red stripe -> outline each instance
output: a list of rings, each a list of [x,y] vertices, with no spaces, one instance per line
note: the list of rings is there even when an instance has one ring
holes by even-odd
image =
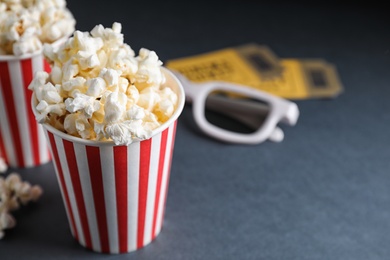
[[[64,176],[60,162],[56,144],[54,138],[53,134],[47,132],[52,150],[55,164],[57,169],[59,180],[63,194],[65,202],[70,218],[70,223],[74,232],[74,236],[78,241],[78,234],[75,223],[74,216],[71,206],[69,197],[65,182]]]
[[[143,247],[144,243],[144,237],[145,219],[146,211],[147,195],[148,185],[149,173],[150,161],[151,147],[152,139],[148,139],[140,142],[140,150],[139,183],[138,209],[138,219],[137,242],[137,248]]]
[[[40,163],[39,145],[38,136],[38,126],[34,115],[31,108],[30,103],[31,103],[32,91],[27,88],[31,82],[33,78],[32,59],[25,59],[20,62],[23,77],[25,97],[25,102],[27,109],[27,113],[30,130],[30,137],[32,148],[32,153],[35,165],[39,165]]]
[[[113,148],[114,158],[115,180],[116,193],[117,211],[118,232],[119,246],[119,251],[122,253],[128,251],[128,203],[127,199],[128,189],[127,177],[128,179],[127,166],[127,146],[117,146]]]
[[[51,67],[49,63],[47,62],[45,58],[43,59],[44,69],[44,70],[49,73],[51,72]]]
[[[166,188],[164,197],[163,212],[161,222],[161,227],[163,224],[164,217],[165,215],[166,203],[168,191],[169,185],[170,176],[171,170],[171,166],[173,154],[175,139],[176,133],[177,119],[173,124],[171,145],[170,156],[169,164],[168,169],[168,173],[166,184]]]
[[[13,97],[13,91],[9,72],[8,63],[6,62],[0,62],[0,77],[5,105],[7,112],[8,121],[10,125],[11,134],[14,142],[16,153],[17,164],[22,167],[25,166],[22,149],[22,146],[19,134],[19,128],[18,126],[16,110]]]
[[[84,235],[86,247],[91,249],[92,247],[91,237],[89,227],[86,210],[85,203],[83,197],[82,189],[78,171],[77,162],[74,149],[73,143],[63,139],[63,143],[66,156],[70,175],[75,196],[77,206]]]
[[[0,130],[0,157],[3,157],[6,163],[9,164],[9,161],[7,156],[7,152],[6,152],[4,144],[2,140],[4,140],[1,133],[1,128]]]
[[[100,154],[99,147],[86,146],[86,151],[88,160],[88,164],[90,173],[90,177],[93,195],[99,233],[100,239],[101,249],[103,253],[108,253],[110,252],[108,236],[107,220],[104,193],[103,181],[101,165]]]
[[[48,160],[49,162],[52,158],[51,154],[48,148],[47,150],[48,156]]]
[[[162,177],[163,173],[164,165],[166,150],[167,141],[168,127],[167,129],[163,131],[161,137],[160,152],[159,161],[158,172],[156,188],[156,193],[154,209],[152,232],[151,236],[152,240],[155,238],[156,234],[155,229],[156,229],[157,217],[159,208],[159,204],[161,188]]]

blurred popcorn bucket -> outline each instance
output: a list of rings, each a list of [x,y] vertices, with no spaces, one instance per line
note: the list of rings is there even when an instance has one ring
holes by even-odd
[[[0,154],[10,166],[19,168],[32,167],[48,162],[50,159],[50,154],[47,145],[42,127],[36,123],[35,117],[31,109],[30,103],[32,92],[28,87],[36,71],[44,70],[50,73],[50,65],[45,61],[41,52],[23,56],[0,55]]]
[[[103,142],[86,140],[66,134],[47,124],[43,124],[54,162],[58,183],[60,188],[72,235],[82,246],[97,252],[114,254],[130,252],[142,248],[154,240],[161,230],[163,222],[175,136],[177,120],[182,111],[184,104],[184,93],[181,85],[174,75],[163,68],[167,81],[167,86],[171,87],[178,96],[178,104],[176,110],[171,118],[158,128],[154,130],[151,138],[143,141],[135,141],[127,146],[119,146],[110,141]],[[36,103],[34,95],[32,102],[34,110]]]
[[[36,71],[45,71],[50,72],[51,68],[45,60],[41,51],[20,56],[8,55],[0,55],[0,154],[11,167],[24,168],[37,166],[49,162],[51,158],[43,130],[41,126],[36,121],[30,105],[31,103],[32,91],[28,87]],[[53,43],[53,47],[57,47],[67,39],[65,38]]]

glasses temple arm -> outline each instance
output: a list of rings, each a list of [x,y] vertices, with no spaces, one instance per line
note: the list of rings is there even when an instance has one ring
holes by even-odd
[[[284,133],[282,129],[280,127],[276,126],[274,130],[272,132],[268,138],[271,141],[275,142],[279,142],[283,141],[284,137]]]

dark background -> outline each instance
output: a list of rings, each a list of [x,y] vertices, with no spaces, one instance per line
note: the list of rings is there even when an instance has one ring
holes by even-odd
[[[296,127],[281,126],[285,132],[285,140],[279,144],[267,142],[255,146],[224,144],[204,136],[196,129],[189,105],[185,108],[178,124],[168,199],[163,230],[154,242],[139,251],[121,255],[103,255],[86,250],[75,242],[71,236],[52,163],[36,168],[18,171],[24,179],[42,186],[45,192],[38,202],[27,206],[14,213],[18,223],[0,242],[0,259],[228,259],[308,259],[312,260],[339,259],[345,260],[390,259],[390,32],[388,8],[376,1],[345,2],[285,1],[158,1],[84,1],[68,0],[68,6],[76,18],[78,30],[89,31],[97,24],[109,26],[116,21],[122,23],[125,40],[136,52],[142,47],[155,50],[162,61],[206,52],[252,42],[268,45],[280,58],[322,58],[336,65],[345,91],[335,99],[317,99],[297,101],[301,114]]]

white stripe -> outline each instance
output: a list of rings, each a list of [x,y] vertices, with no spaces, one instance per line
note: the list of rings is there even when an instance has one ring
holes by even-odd
[[[36,55],[38,56],[34,56],[32,59],[33,76],[35,76],[35,72],[40,71],[44,71],[44,64],[43,59],[45,58],[41,55]]]
[[[156,186],[158,175],[159,157],[160,153],[161,137],[162,133],[160,133],[152,138],[150,163],[147,193],[147,200],[145,218],[144,241],[144,246],[151,242],[152,236],[153,221],[154,213],[154,208],[156,193]]]
[[[55,136],[55,140],[59,157],[60,160],[63,173],[65,182],[65,184],[68,194],[71,206],[78,235],[79,243],[84,246],[86,245],[84,235],[81,224],[80,217],[78,210],[72,183],[69,171],[68,164],[65,153],[65,151],[62,140],[60,137]]]
[[[119,253],[118,228],[117,218],[116,195],[116,191],[114,170],[113,147],[103,146],[99,148],[100,154],[101,165],[104,195],[105,204],[107,221],[108,235],[110,250],[111,253]]]
[[[27,106],[25,99],[25,92],[23,78],[23,72],[22,72],[20,63],[17,59],[16,61],[10,61],[9,64],[10,78],[13,90],[14,96],[13,95],[18,124],[19,135],[22,147],[22,151],[25,165],[26,167],[30,166],[34,166],[33,155],[31,140],[31,135],[30,126],[28,120]]]
[[[40,162],[41,163],[43,164],[49,161],[50,159],[48,147],[48,144],[46,140],[44,135],[44,131],[42,125],[38,124],[38,129],[37,127],[38,133],[38,142],[39,146]]]
[[[38,125],[38,141],[39,147],[40,163],[45,163],[49,161],[49,154],[47,148],[47,143],[44,134],[43,128],[39,123]],[[44,70],[43,57],[40,55],[38,55],[32,58],[32,67],[34,74],[33,74],[34,76],[36,71],[42,71]],[[27,104],[30,105],[32,104]]]
[[[92,246],[93,250],[101,252],[100,241],[95,208],[93,195],[92,188],[90,180],[90,174],[95,174],[89,172],[88,157],[87,159],[86,149],[85,145],[78,144],[73,142],[74,147],[75,155],[77,162],[78,171],[81,185],[84,203],[86,210],[88,224],[92,242]]]
[[[1,79],[0,82],[0,129],[3,140],[2,140],[6,151],[5,152],[9,161],[10,166],[17,166],[16,159],[15,151],[14,149],[15,145],[13,143],[13,139],[11,134],[10,123],[8,120],[7,113],[6,114],[7,109],[1,89],[3,88],[1,84]]]
[[[135,142],[128,146],[127,150],[128,154],[128,251],[132,251],[137,249],[137,239],[138,217],[138,209],[139,187],[139,175],[140,153],[140,142]]]
[[[156,227],[155,234],[157,236],[161,230],[163,221],[163,215],[165,204],[164,206],[165,200],[165,196],[169,183],[168,177],[169,173],[169,169],[171,154],[172,140],[173,136],[174,122],[169,128],[167,136],[167,140],[166,151],[164,161],[163,173],[161,186],[159,199],[159,203],[158,210]]]
[[[60,178],[57,166],[57,164],[53,161],[56,176],[59,188],[60,188],[62,198],[66,212],[68,220],[72,235],[75,236],[75,231],[73,228],[69,210],[66,203],[66,199],[64,191],[62,187]],[[45,137],[46,137],[48,141],[49,139],[47,131],[44,131]],[[50,145],[49,147],[49,148],[52,153],[53,149]],[[49,141],[48,142],[49,144]]]

